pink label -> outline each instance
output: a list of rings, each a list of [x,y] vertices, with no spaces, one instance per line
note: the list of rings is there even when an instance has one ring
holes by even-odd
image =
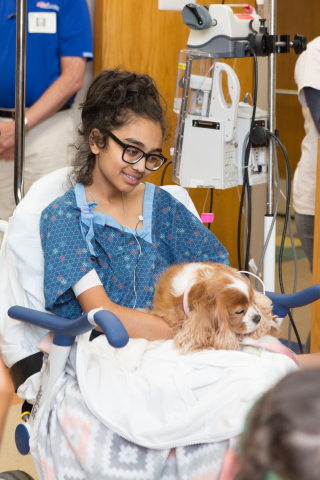
[[[214,219],[214,214],[212,213],[201,213],[201,221],[204,223],[212,223]]]
[[[236,14],[235,17],[236,15],[239,19],[254,20],[254,17],[248,14],[244,13],[242,14]]]

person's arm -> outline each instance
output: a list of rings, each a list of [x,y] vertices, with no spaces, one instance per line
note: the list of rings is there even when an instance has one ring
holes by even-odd
[[[51,116],[67,103],[67,102],[77,91],[81,89],[83,82],[87,59],[80,57],[60,57],[61,71],[61,75],[57,79],[26,112],[29,130],[39,124]],[[7,160],[13,159],[13,151],[15,131],[15,121],[9,122],[0,122],[0,157],[4,158]]]
[[[304,369],[320,368],[320,353],[315,353],[313,354],[301,354],[297,356],[297,359],[299,363],[301,368]]]
[[[168,325],[160,318],[147,313],[142,312],[113,303],[108,297],[103,286],[96,286],[81,293],[77,298],[83,311],[87,312],[93,309],[101,307],[110,311],[116,315],[121,320],[127,331],[130,338],[143,338],[150,341],[157,340],[167,340],[172,338],[172,333]]]
[[[2,437],[5,421],[8,409],[10,405],[12,397],[14,392],[13,385],[10,378],[9,373],[5,366],[3,362],[0,353],[0,443]]]
[[[320,136],[320,90],[315,89],[311,87],[304,87],[304,91],[307,104],[308,107],[310,111],[311,115]]]

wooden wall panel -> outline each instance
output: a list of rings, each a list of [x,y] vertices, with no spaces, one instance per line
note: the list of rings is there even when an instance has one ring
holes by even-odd
[[[278,21],[277,34],[289,34],[292,40],[296,33],[306,35],[308,43],[319,35],[319,27],[320,17],[319,0],[309,0],[302,3],[298,0],[287,1],[282,0],[278,2]],[[305,134],[303,126],[304,122],[300,104],[297,96],[277,95],[277,127],[280,131],[280,138],[287,148],[292,178],[301,154],[301,143]],[[284,89],[297,90],[297,86],[294,80],[294,68],[298,57],[292,49],[289,54],[282,54],[277,56],[277,88]],[[316,206],[314,245],[313,284],[320,283],[320,190],[319,147],[318,149],[318,160]],[[320,300],[312,304],[311,325],[311,352],[320,352]],[[284,162],[279,160],[280,176],[285,178]]]
[[[315,215],[314,238],[313,272],[313,284],[320,284],[320,138],[318,141],[317,170],[316,189],[316,204]],[[311,352],[313,353],[320,352],[320,300],[312,304],[311,315]]]
[[[176,119],[173,113],[173,103],[179,54],[180,50],[186,47],[189,30],[182,22],[181,11],[158,11],[158,0],[96,0],[95,39],[95,74],[104,68],[111,68],[118,65],[123,65],[126,69],[150,74],[155,79],[160,90],[167,103],[168,109],[168,118],[172,127],[171,132],[172,136],[165,147],[164,154],[170,158],[169,149],[172,146]],[[239,205],[237,189],[233,188],[225,191],[215,190],[213,208],[215,219],[212,229],[217,236],[230,252],[230,262],[237,267],[236,245],[238,213]],[[252,90],[253,64],[252,59],[237,59],[237,61],[232,60],[227,63],[235,66],[235,70],[239,78],[242,90],[241,94],[242,98],[245,93]],[[207,190],[191,189],[190,194],[198,210],[202,211]],[[150,181],[160,185],[162,171],[158,171],[150,177]],[[165,183],[171,183],[171,167],[168,167],[165,178]],[[199,1],[201,3],[209,5],[211,2]],[[207,210],[210,204],[208,197]],[[232,3],[242,3],[240,0]]]
[[[279,0],[277,3],[277,34],[289,34],[292,40],[295,34],[301,34],[306,36],[308,42],[312,40],[319,35],[319,27],[320,17],[319,0],[309,0],[302,2],[299,0]],[[293,96],[277,94],[276,100],[277,104],[276,109],[276,125],[280,132],[280,139],[287,148],[292,176],[300,159],[301,149],[301,143],[304,136],[303,119],[300,103],[297,96]],[[282,89],[297,90],[297,86],[294,80],[294,68],[298,57],[292,48],[290,54],[277,54],[277,88]],[[284,161],[279,161],[280,176],[285,179],[285,170]]]

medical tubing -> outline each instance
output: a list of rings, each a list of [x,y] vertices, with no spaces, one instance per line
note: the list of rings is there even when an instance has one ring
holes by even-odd
[[[126,227],[130,230],[136,241],[139,246],[139,256],[138,256],[134,270],[134,273],[133,278],[134,276],[133,282],[135,297],[135,302],[133,308],[134,310],[136,305],[137,300],[136,281],[136,271],[140,257],[141,257],[142,251],[141,245],[137,237],[134,233],[130,227]]]
[[[248,225],[247,242],[246,255],[244,263],[245,270],[249,270],[250,253],[251,231],[252,214],[251,193],[251,188],[249,182],[249,174],[248,169],[250,153],[252,144],[251,137],[254,125],[256,112],[257,100],[258,73],[257,57],[253,49],[249,48],[252,53],[254,58],[254,86],[253,109],[251,123],[249,144],[246,165],[245,163],[247,174],[246,176],[247,180],[248,206]]]
[[[173,163],[171,160],[164,168],[162,173],[160,186],[163,186],[164,184],[164,179],[166,171],[166,169],[167,169],[169,165]]]
[[[246,157],[246,153],[248,148],[249,142],[248,143],[244,142],[245,147],[245,153],[243,162],[243,186],[241,194],[239,211],[238,222],[237,246],[238,256],[238,264],[239,270],[242,270],[241,255],[241,225],[243,210],[243,204],[245,193],[245,187],[246,183],[245,179],[247,174]],[[246,229],[246,225],[242,228]]]
[[[280,140],[271,132],[268,134],[277,141],[276,142],[281,148],[284,155],[285,160],[287,180],[286,185],[286,195],[287,199],[284,225],[279,255],[279,280],[281,292],[282,294],[286,293],[284,291],[282,275],[282,260],[285,240],[288,220],[290,213],[290,208],[291,186],[291,177],[290,166],[286,149]],[[288,315],[296,336],[299,345],[300,353],[304,353],[303,352],[302,344],[294,321],[290,311],[289,310]]]
[[[294,243],[292,228],[291,216],[289,214],[289,229],[290,237],[293,253],[295,269],[293,292],[294,294],[296,291],[297,285],[298,271],[298,267],[296,249]],[[291,334],[292,326],[291,322],[289,322],[288,333],[288,347],[291,348]],[[294,308],[291,309],[291,314],[293,315]]]
[[[248,221],[247,234],[247,238],[246,255],[244,263],[245,269],[247,270],[249,269],[250,253],[251,230],[252,216],[252,211],[251,192],[251,188],[249,184],[249,178],[247,173],[247,187],[248,207]]]
[[[246,191],[245,198],[244,216],[243,237],[243,258],[245,258],[247,241],[247,221],[248,215],[248,196]],[[245,155],[248,142],[250,134],[250,132],[248,132],[244,140],[242,152],[242,165],[241,163],[242,169],[242,176],[244,173],[244,169],[249,167],[245,167]]]
[[[245,164],[243,176],[243,186],[241,196],[239,212],[238,221],[238,237],[237,235],[238,240],[237,244],[238,248],[238,258],[239,270],[242,270],[241,263],[241,227],[242,215],[245,193],[247,189],[248,193],[248,206],[249,214],[247,238],[247,242],[246,255],[244,259],[244,270],[248,270],[248,266],[249,260],[248,258],[249,254],[248,252],[250,247],[251,225],[251,218],[250,220],[251,212],[251,196],[249,192],[250,187],[248,187],[249,182],[248,177],[248,173],[247,169],[250,149],[251,145],[250,140],[246,149]]]
[[[245,193],[246,189],[248,192],[248,227],[247,238],[246,255],[244,259],[244,270],[249,270],[249,257],[251,234],[251,194],[250,189],[248,172],[246,167],[248,167],[250,151],[251,147],[251,135],[253,130],[255,118],[257,101],[258,70],[257,57],[253,49],[249,46],[247,46],[247,50],[248,50],[252,53],[254,60],[254,86],[253,107],[250,130],[250,136],[248,144],[246,150],[244,170],[243,177],[243,187],[241,197],[238,221],[238,259],[239,269],[242,270],[241,263],[241,249],[240,245],[241,241],[241,227],[242,211]]]
[[[245,194],[244,219],[244,221],[242,233],[243,240],[243,258],[245,258],[247,241],[247,231],[248,205],[248,200],[247,191]]]
[[[209,190],[211,189],[207,188],[207,191],[205,199],[202,210],[203,214],[205,211],[206,205],[209,192]]]

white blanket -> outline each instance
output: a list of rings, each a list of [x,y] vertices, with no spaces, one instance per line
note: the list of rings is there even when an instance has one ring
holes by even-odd
[[[260,357],[236,351],[212,350],[182,356],[175,348],[172,341],[167,341],[146,352],[139,367],[133,371],[129,371],[121,366],[115,355],[115,351],[103,335],[90,343],[88,333],[79,339],[76,360],[77,377],[81,393],[89,409],[101,422],[126,439],[136,444],[155,449],[163,449],[183,445],[223,441],[240,433],[247,413],[257,398],[286,374],[298,368],[291,359],[283,355],[265,352]]]

